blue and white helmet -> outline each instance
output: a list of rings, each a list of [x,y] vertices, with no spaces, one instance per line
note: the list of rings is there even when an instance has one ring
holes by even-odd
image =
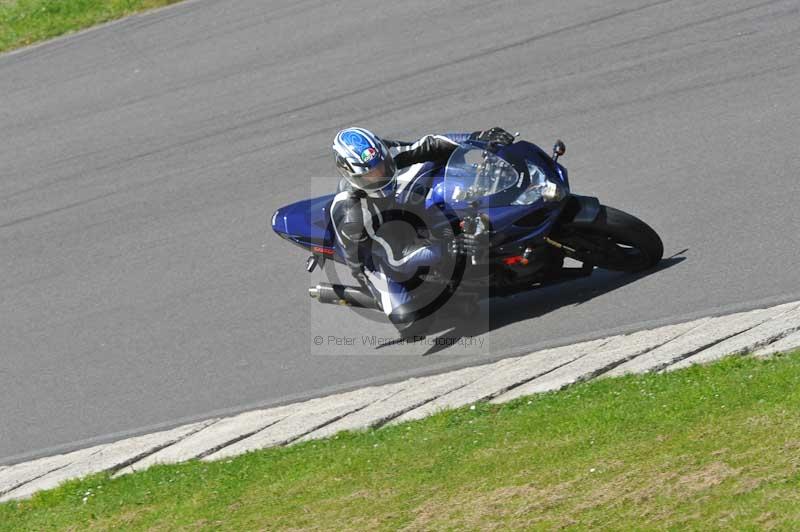
[[[374,134],[366,129],[352,127],[340,131],[336,136],[332,146],[335,156],[336,167],[340,174],[354,187],[363,191],[372,196],[385,197],[394,193],[396,166],[395,162],[386,145]]]

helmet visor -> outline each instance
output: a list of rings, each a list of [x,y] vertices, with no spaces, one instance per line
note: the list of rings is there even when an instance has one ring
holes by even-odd
[[[366,191],[381,189],[394,180],[394,161],[388,156],[385,160],[364,174],[357,176],[357,178],[361,183],[361,188]]]
[[[337,156],[337,168],[340,174],[344,177],[354,186],[359,189],[366,191],[372,191],[381,189],[393,181],[396,170],[396,166],[392,157],[388,156],[374,167],[365,172],[363,172],[364,166],[358,165],[358,168],[354,168],[353,163],[344,158]],[[358,173],[360,169],[363,173]]]

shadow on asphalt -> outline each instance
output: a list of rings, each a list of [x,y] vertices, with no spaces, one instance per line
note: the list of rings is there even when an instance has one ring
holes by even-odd
[[[685,253],[688,249],[662,260],[656,268],[637,274],[632,274],[596,269],[591,276],[541,288],[504,298],[495,298],[481,303],[481,312],[473,319],[466,319],[444,312],[438,312],[428,332],[429,337],[438,331],[439,335],[431,348],[422,355],[429,356],[450,348],[462,338],[477,336],[509,325],[521,321],[537,318],[566,306],[579,305],[644,278],[677,265],[687,259],[678,255]]]

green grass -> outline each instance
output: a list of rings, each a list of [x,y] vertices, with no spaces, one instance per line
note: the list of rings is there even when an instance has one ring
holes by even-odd
[[[252,453],[229,461],[162,466],[115,480],[103,475],[69,483],[25,501],[0,505],[0,530],[90,529],[174,530],[333,529],[549,529],[560,527],[575,529],[765,529],[800,530],[800,353],[767,360],[732,358],[711,366],[694,367],[674,373],[604,379],[499,406],[485,404],[443,413],[417,422],[357,433],[344,433],[330,439]]]
[[[6,51],[128,15],[137,12],[174,3],[179,0],[0,0],[0,52]]]

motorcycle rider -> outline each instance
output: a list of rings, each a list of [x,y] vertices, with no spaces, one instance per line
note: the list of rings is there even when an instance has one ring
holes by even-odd
[[[363,128],[351,127],[338,132],[332,145],[337,169],[343,178],[331,207],[331,219],[336,237],[345,255],[346,262],[353,276],[362,288],[371,292],[387,317],[401,331],[407,330],[420,316],[404,281],[420,268],[435,266],[448,256],[448,251],[453,250],[449,242],[437,242],[419,238],[405,223],[391,224],[404,209],[397,205],[398,181],[408,185],[419,172],[424,163],[444,164],[462,141],[471,140],[511,145],[515,137],[499,127],[468,133],[426,135],[413,143],[384,139]],[[463,235],[456,251],[474,250],[478,244],[472,235]]]

